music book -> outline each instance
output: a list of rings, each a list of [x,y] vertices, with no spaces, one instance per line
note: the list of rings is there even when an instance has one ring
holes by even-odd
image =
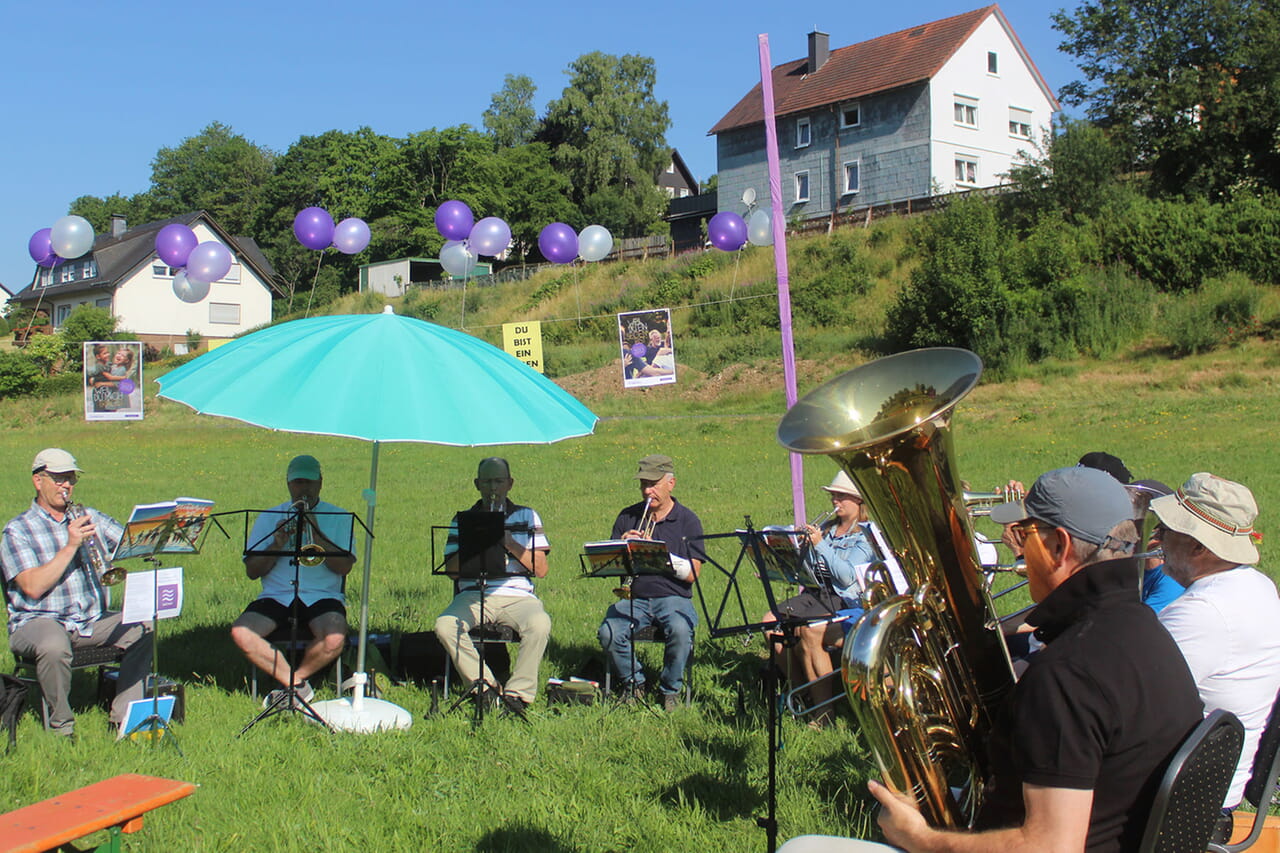
[[[118,739],[126,737],[136,740],[141,736],[149,738],[163,733],[171,719],[176,703],[176,697],[170,694],[152,698],[147,698],[131,701],[128,706],[125,720],[119,730]]]
[[[189,497],[180,497],[170,501],[134,506],[112,560],[164,553],[197,553],[200,539],[205,530],[214,505],[214,501]]]
[[[605,577],[647,574],[657,574],[675,576],[666,543],[659,540],[642,539],[634,538],[584,543],[584,574],[596,577]]]

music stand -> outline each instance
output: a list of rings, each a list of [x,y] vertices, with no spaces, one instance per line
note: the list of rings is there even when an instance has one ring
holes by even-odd
[[[633,538],[584,543],[583,553],[579,555],[583,577],[625,577],[623,589],[630,590],[635,577],[642,575],[659,575],[675,578],[676,575],[666,543],[660,540]],[[628,621],[630,642],[629,666],[630,678],[628,683],[634,687],[638,671],[635,638],[636,625],[633,611]],[[631,601],[629,594],[621,600]],[[606,661],[606,667],[611,666],[611,661]]]
[[[503,540],[507,529],[505,511],[469,509],[456,512],[454,523],[446,527],[432,526],[432,573],[450,576],[455,582],[455,597],[459,591],[459,582],[463,580],[475,580],[479,593],[479,617],[476,624],[466,631],[485,626],[485,605],[489,580],[511,576],[507,570],[508,556]],[[486,666],[486,643],[481,638],[477,651],[479,668],[478,675],[448,708],[450,714],[471,696],[475,699],[475,721],[477,725],[483,722],[488,685],[485,679]],[[441,563],[435,564],[435,531],[446,531],[449,539],[456,542],[456,551],[450,552],[447,543]]]
[[[353,557],[351,550],[324,548],[313,541],[307,543],[306,528],[315,523],[310,517],[344,517],[350,520],[353,527],[360,520],[354,513],[307,508],[305,501],[299,499],[286,510],[239,510],[218,515],[244,514],[246,548],[243,557],[287,557],[293,566],[292,597],[289,607],[289,639],[290,653],[285,657],[288,664],[288,683],[264,709],[245,725],[238,735],[242,735],[259,722],[272,716],[285,713],[296,713],[323,726],[330,732],[337,732],[309,703],[298,695],[295,683],[296,665],[293,658],[298,642],[298,617],[300,574],[303,556],[322,562],[329,557]],[[281,519],[256,541],[250,541],[251,532],[249,522],[251,512],[259,516],[276,516]],[[291,540],[285,548],[277,548],[274,543],[274,535],[281,525],[291,525]],[[354,536],[348,536],[348,541],[353,541]]]
[[[160,711],[158,656],[158,638],[162,601],[171,608],[176,607],[179,590],[160,581],[160,553],[200,554],[214,502],[195,498],[180,498],[175,501],[135,506],[116,546],[112,561],[137,557],[153,565],[152,590],[152,652],[149,678],[151,682],[150,713],[135,724],[126,727],[128,720],[122,721],[118,739],[123,739],[135,733],[146,733],[149,740],[172,743],[179,755],[184,757],[175,733],[169,723],[169,716]]]

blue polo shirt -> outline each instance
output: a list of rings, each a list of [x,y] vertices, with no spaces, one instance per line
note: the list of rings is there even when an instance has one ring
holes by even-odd
[[[694,512],[673,499],[674,505],[669,514],[655,525],[653,538],[665,542],[670,554],[686,558],[690,557],[689,548],[685,540],[703,536],[703,530],[700,520]],[[652,575],[639,575],[633,581],[631,593],[634,599],[651,599],[669,596],[692,597],[692,581],[687,582],[664,576]],[[612,538],[620,538],[626,531],[638,528],[647,501],[642,501],[625,508],[620,512],[613,526]]]

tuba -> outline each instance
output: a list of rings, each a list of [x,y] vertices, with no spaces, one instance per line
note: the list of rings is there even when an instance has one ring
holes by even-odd
[[[887,785],[914,796],[931,825],[953,828],[972,827],[991,771],[986,747],[995,724],[996,711],[1015,685],[1012,667],[974,549],[967,504],[956,470],[949,424],[954,406],[976,385],[981,372],[981,359],[965,349],[934,348],[899,353],[850,370],[809,393],[784,416],[777,430],[779,443],[796,453],[831,455],[858,486],[870,511],[898,558],[910,588],[896,590],[883,583],[869,584],[863,600],[867,611],[846,639],[841,671],[848,697]]]

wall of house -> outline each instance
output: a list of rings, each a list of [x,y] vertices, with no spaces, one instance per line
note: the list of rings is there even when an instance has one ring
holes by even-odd
[[[777,120],[783,208],[789,218],[809,219],[829,215],[836,204],[842,210],[929,195],[930,166],[929,145],[930,116],[928,90],[923,84],[859,100],[860,122],[856,127],[840,128],[840,116],[831,107],[801,115],[790,115]],[[717,135],[717,160],[720,209],[743,213],[742,194],[748,188],[755,190],[758,205],[768,205],[768,180],[764,135],[761,125],[727,132]],[[859,163],[860,182],[857,193],[844,193],[844,164],[853,160]],[[806,171],[809,177],[809,201],[796,202],[796,174]],[[797,146],[797,119],[809,119],[810,139],[808,146]]]
[[[1039,84],[1012,37],[995,15],[990,15],[951,58],[931,82],[933,137],[932,173],[943,192],[999,185],[1021,151],[1031,151],[1051,124],[1054,102]],[[956,158],[976,164],[976,182],[957,182]],[[976,125],[958,122],[955,113],[957,102],[976,108]],[[1030,127],[1030,136],[1010,131],[1011,114]],[[988,73],[988,52],[997,54],[997,72]]]
[[[360,291],[370,291],[390,297],[402,297],[411,281],[409,259],[399,259],[382,263],[365,265],[361,267],[359,287]]]
[[[233,251],[233,267],[227,278],[211,284],[208,296],[199,303],[186,303],[176,297],[172,289],[173,279],[166,268],[161,272],[155,267],[163,266],[155,255],[115,290],[112,310],[120,320],[119,327],[134,332],[148,342],[165,344],[185,340],[186,330],[192,330],[207,339],[225,339],[269,322],[272,316],[271,291],[249,266],[242,264]],[[199,241],[218,240],[217,235],[201,221],[192,226]]]

